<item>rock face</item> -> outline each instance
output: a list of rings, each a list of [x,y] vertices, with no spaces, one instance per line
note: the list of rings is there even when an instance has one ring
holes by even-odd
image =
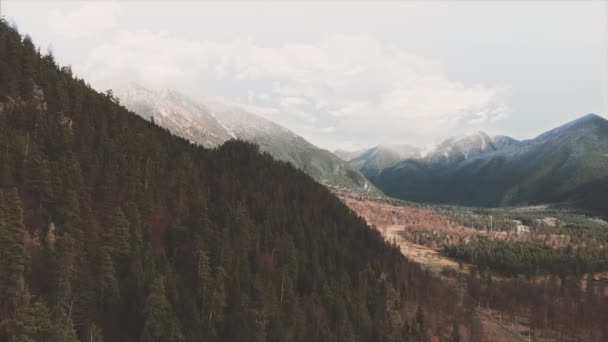
[[[36,110],[41,111],[47,111],[47,103],[42,88],[34,83],[32,91],[32,97],[28,101],[18,98],[14,98],[8,97],[0,101],[0,115],[2,115],[7,111],[16,106],[24,105],[26,103],[31,104]]]
[[[322,183],[347,189],[357,192],[375,195],[383,194],[358,171],[330,152],[317,147],[291,131],[271,121],[249,112],[238,106],[210,99],[201,104],[173,90],[153,91],[138,85],[131,85],[124,89],[120,89],[117,93],[121,101],[126,107],[142,117],[168,129],[175,134],[207,147],[215,147],[230,139],[239,139],[256,143],[261,151],[269,153],[276,159],[288,162]]]

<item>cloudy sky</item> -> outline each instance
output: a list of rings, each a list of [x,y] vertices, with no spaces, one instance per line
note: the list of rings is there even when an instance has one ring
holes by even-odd
[[[572,2],[430,2],[396,1],[384,3],[345,2],[325,3],[182,2],[139,1],[129,2],[100,2],[3,0],[2,14],[17,24],[21,33],[28,33],[44,52],[50,45],[59,63],[72,66],[73,70],[99,90],[118,87],[126,82],[135,82],[149,86],[174,88],[195,98],[218,97],[244,106],[287,127],[321,147],[353,149],[384,143],[408,143],[426,147],[448,136],[483,130],[491,134],[505,134],[520,138],[531,138],[545,130],[590,112],[606,116],[608,109],[608,1]]]

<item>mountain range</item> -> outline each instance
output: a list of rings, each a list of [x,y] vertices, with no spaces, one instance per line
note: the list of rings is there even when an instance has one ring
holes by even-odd
[[[208,98],[196,101],[174,90],[152,90],[135,84],[116,90],[121,103],[139,115],[194,143],[213,149],[231,139],[245,140],[259,145],[261,151],[268,153],[276,159],[290,163],[322,183],[360,193],[375,195],[385,194],[392,197],[411,201],[483,206],[524,205],[534,203],[567,202],[595,212],[605,213],[598,201],[603,197],[601,189],[605,189],[608,177],[608,125],[606,120],[596,114],[589,114],[531,139],[520,141],[504,135],[493,136],[480,132],[448,138],[426,153],[417,147],[409,145],[381,145],[357,151],[336,150],[332,153],[316,146],[286,128],[236,105]]]
[[[136,84],[131,84],[125,87],[118,88],[116,93],[123,105],[142,117],[170,130],[174,134],[206,147],[216,147],[231,139],[239,139],[257,144],[262,152],[268,153],[276,159],[290,163],[308,174],[321,183],[371,195],[381,195],[380,191],[373,186],[360,172],[352,168],[349,164],[330,152],[314,145],[295,133],[273,122],[235,105],[207,98],[200,102],[194,100],[176,91],[170,90],[152,90]]]
[[[602,211],[597,202],[602,196],[600,189],[605,189],[608,182],[608,120],[594,114],[589,114],[544,133],[535,138],[520,141],[504,136],[491,137],[482,132],[446,140],[424,156],[412,156],[395,162],[395,153],[389,149],[372,148],[349,160],[351,165],[358,168],[375,185],[389,196],[416,201],[488,206],[517,205],[535,203],[567,202]],[[390,161],[381,164],[378,160]]]
[[[139,115],[194,143],[213,148],[231,139],[237,139],[253,142],[276,159],[290,163],[322,183],[361,193],[376,195],[384,193],[389,196],[412,201],[484,206],[523,205],[531,203],[566,202],[593,209],[601,196],[595,189],[602,189],[608,173],[608,130],[606,120],[596,114],[589,114],[531,139],[519,141],[505,135],[491,136],[482,132],[448,138],[426,153],[412,145],[379,145],[369,149],[351,152],[338,149],[333,153],[316,146],[289,130],[239,106],[208,98],[196,101],[174,90],[151,90],[139,85],[131,84],[117,90],[118,97],[125,106]]]

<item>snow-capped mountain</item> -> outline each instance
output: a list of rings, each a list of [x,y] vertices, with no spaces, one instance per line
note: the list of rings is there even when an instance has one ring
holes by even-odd
[[[341,149],[337,149],[333,151],[333,154],[337,156],[344,161],[350,161],[355,158],[366,152],[369,149],[363,148],[365,149],[351,150]]]
[[[585,202],[584,208],[591,208],[601,202],[605,203],[608,184],[608,120],[592,113],[528,140],[519,141],[506,137],[496,137],[492,139],[481,133],[461,139],[448,140],[438,146],[429,158],[404,160],[368,178],[387,195],[409,200],[491,206],[560,201]]]
[[[353,169],[345,162],[330,152],[317,147],[291,131],[271,121],[250,112],[239,106],[214,99],[206,98],[203,102],[199,102],[175,91],[170,90],[154,91],[139,85],[132,84],[124,89],[118,89],[117,94],[124,106],[148,120],[153,119],[155,123],[168,129],[174,133],[195,143],[208,147],[213,147],[233,138],[249,141],[258,144],[261,151],[269,153],[276,159],[288,162],[307,173],[319,182],[352,190],[377,195],[382,194],[361,173]]]
[[[215,117],[208,108],[193,101],[181,94],[172,90],[153,91],[136,84],[130,84],[126,87],[117,89],[117,95],[124,106],[148,120],[153,120],[157,124],[168,129],[184,138],[207,147],[214,147],[231,138],[235,138],[234,134]]]
[[[446,139],[436,146],[424,152],[420,148],[405,144],[399,145],[380,145],[363,151],[355,152],[339,151],[340,154],[347,157],[351,156],[348,163],[354,168],[361,171],[365,176],[371,179],[387,168],[391,167],[403,161],[414,160],[418,163],[437,165],[447,165],[456,163],[488,153],[494,152],[511,145],[518,141],[506,136],[499,136],[491,137],[483,132],[476,132],[471,134],[453,137]]]
[[[431,163],[445,162],[449,163],[456,162],[468,159],[477,155],[497,150],[493,142],[493,139],[485,133],[480,131],[468,135],[457,137],[448,138],[437,146],[434,150],[427,155],[427,157]]]
[[[498,135],[493,137],[492,138],[492,142],[495,148],[499,150],[506,147],[516,143],[519,141],[517,140],[507,136],[502,135]]]
[[[416,159],[421,157],[421,153],[420,149],[409,145],[379,145],[364,152],[350,160],[350,165],[359,170],[368,177],[378,173],[386,168],[394,165],[402,160],[409,159]]]

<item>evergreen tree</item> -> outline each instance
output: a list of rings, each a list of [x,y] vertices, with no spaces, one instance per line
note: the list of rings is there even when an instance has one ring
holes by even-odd
[[[182,337],[174,318],[170,303],[166,298],[165,289],[163,278],[158,277],[153,283],[151,287],[150,292],[145,304],[144,313],[145,320],[142,335],[142,339],[149,342],[162,341],[180,341]]]
[[[451,342],[460,342],[461,340],[460,331],[459,326],[457,322],[454,322],[452,330],[451,338]]]
[[[110,254],[115,258],[119,259],[123,259],[131,254],[131,234],[129,226],[129,222],[120,208],[114,208],[109,214],[106,219],[106,225],[104,229],[104,235],[105,247]]]
[[[210,297],[209,314],[208,318],[210,322],[214,322],[221,321],[223,318],[224,310],[226,306],[227,298],[226,287],[225,283],[226,277],[226,273],[224,267],[220,266],[216,268],[214,278],[213,284],[213,288],[211,291]]]
[[[41,302],[32,300],[32,299],[27,289],[22,289],[17,294],[13,318],[4,324],[0,326],[0,338],[3,334],[6,341],[32,342],[43,341],[52,336],[50,315],[46,306]]]
[[[0,310],[7,312],[14,310],[18,296],[24,288],[24,274],[27,262],[27,255],[25,250],[24,241],[23,213],[21,201],[16,189],[12,189],[5,192],[0,191],[0,304]]]
[[[106,249],[102,249],[99,258],[99,283],[98,294],[100,303],[107,308],[112,305],[117,303],[120,298],[120,293],[114,262],[109,251]]]

